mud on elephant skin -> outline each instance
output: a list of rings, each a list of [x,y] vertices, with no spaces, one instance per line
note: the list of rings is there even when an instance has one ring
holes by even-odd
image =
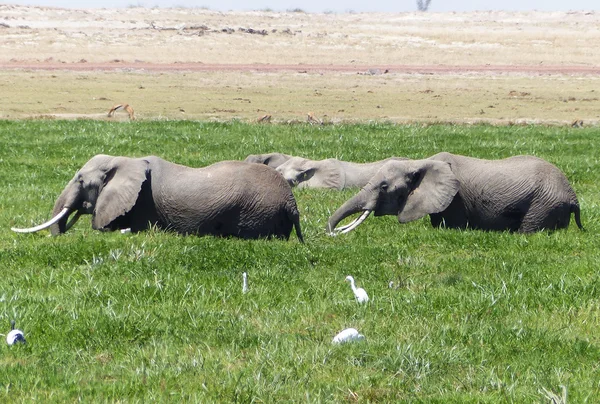
[[[399,223],[404,223],[418,219],[429,214],[433,226],[519,232],[527,233],[568,227],[572,212],[579,228],[583,229],[580,219],[580,207],[575,193],[564,174],[552,164],[539,158],[531,156],[517,156],[499,160],[485,160],[457,155],[443,152],[423,160],[394,161],[386,163],[360,192],[340,207],[328,220],[327,231],[331,234],[346,233],[356,228],[374,211],[375,216],[386,215],[397,215]],[[349,224],[336,228],[343,219],[361,211],[361,216]]]
[[[399,157],[391,157],[380,161],[365,163],[361,163],[347,162],[332,158],[323,160],[311,160],[300,157],[292,157],[276,168],[288,182],[292,186],[298,186],[298,188],[326,188],[340,190],[352,187],[360,188],[367,184],[374,174],[387,162],[396,160],[399,161],[408,159]]]
[[[50,227],[53,236],[67,231],[82,214],[91,214],[93,230],[113,230],[129,228],[135,232],[147,229],[151,226],[183,234],[230,236],[245,238],[275,238],[288,239],[294,226],[298,237],[302,241],[297,205],[290,187],[275,170],[267,166],[236,161],[223,161],[204,168],[192,168],[172,163],[155,156],[140,158],[98,155],[88,161],[75,175],[55,202],[52,219],[44,224],[28,229],[12,229],[21,232],[34,232]],[[73,218],[67,223],[69,216],[74,213]]]

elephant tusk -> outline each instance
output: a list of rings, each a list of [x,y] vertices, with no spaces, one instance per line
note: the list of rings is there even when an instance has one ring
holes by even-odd
[[[69,221],[66,225],[66,227],[65,231],[67,231],[77,222],[81,215],[82,214],[78,211]]]
[[[16,228],[11,228],[12,231],[20,233],[30,233],[39,231],[47,228],[51,226],[57,222],[62,218],[69,212],[69,208],[63,208],[63,210],[54,217],[48,221],[40,225],[33,227],[24,229]]]
[[[369,216],[371,212],[370,210],[366,210],[360,217],[348,225],[344,226],[339,229],[339,234],[344,234],[349,232],[353,230],[357,227]]]
[[[339,234],[344,234],[349,232],[353,230],[357,227],[370,215],[371,211],[372,210],[365,210],[362,215],[353,221],[349,224],[336,229],[334,229],[329,233],[331,236],[335,236]]]

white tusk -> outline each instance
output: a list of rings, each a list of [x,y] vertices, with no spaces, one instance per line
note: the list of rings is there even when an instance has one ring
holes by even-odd
[[[348,226],[344,226],[340,231],[339,233],[342,234],[348,233],[357,227],[370,215],[371,211],[367,210],[356,220]]]
[[[47,228],[51,226],[57,222],[69,212],[69,208],[63,208],[63,210],[49,221],[37,226],[30,228],[25,229],[15,228],[11,228],[12,231],[20,233],[30,233],[39,231]]]
[[[369,210],[365,210],[362,215],[353,221],[349,224],[332,230],[330,233],[330,235],[334,236],[338,234],[344,234],[349,232],[356,228],[358,226],[370,215],[371,211]]]
[[[361,220],[361,222],[367,217],[363,218],[363,216],[367,215],[371,212],[367,210],[366,212],[365,210],[361,216],[357,218],[349,224],[343,226],[336,229],[334,230],[338,231],[342,231],[354,225],[357,221]]]

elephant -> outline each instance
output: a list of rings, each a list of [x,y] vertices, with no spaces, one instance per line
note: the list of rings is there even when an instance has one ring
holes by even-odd
[[[269,166],[275,168],[289,160],[292,156],[285,154],[275,152],[271,153],[254,155],[248,155],[244,161],[246,162],[253,163],[264,164]]]
[[[299,240],[303,242],[299,219],[299,212],[291,188],[275,170],[267,166],[236,161],[224,161],[202,168],[192,168],[172,163],[155,156],[136,158],[119,156],[97,155],[89,160],[75,175],[58,198],[53,209],[53,218],[44,224],[28,229],[12,229],[19,232],[32,232],[41,230],[49,227],[52,235],[64,234],[83,214],[92,214],[92,228],[96,230],[129,229],[133,232],[147,230],[150,226],[183,234],[230,236],[249,239],[270,238],[288,239],[294,226]],[[69,215],[76,213],[68,223]]]
[[[385,164],[358,193],[341,206],[328,220],[327,231],[332,235],[346,233],[356,228],[374,211],[375,216],[396,215],[400,223],[410,222],[429,214],[433,227],[461,228],[528,233],[544,230],[551,230],[568,227],[572,212],[579,228],[583,229],[580,218],[580,207],[575,193],[564,174],[555,166],[545,160],[532,156],[516,156],[498,160],[485,160],[443,152],[422,160],[392,161]],[[360,211],[362,215],[346,226],[335,228],[343,219]]]
[[[379,161],[367,163],[358,163],[342,161],[333,158],[322,160],[311,160],[300,157],[292,157],[275,169],[281,173],[291,186],[298,186],[298,188],[326,188],[340,190],[352,187],[361,187],[367,184],[371,177],[386,163],[393,160],[407,160],[404,158],[392,157]]]

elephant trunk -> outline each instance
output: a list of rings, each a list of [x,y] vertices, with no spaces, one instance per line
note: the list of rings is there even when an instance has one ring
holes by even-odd
[[[332,216],[328,219],[327,230],[328,234],[333,235],[342,234],[351,231],[357,227],[368,217],[375,207],[373,203],[366,203],[369,192],[364,189],[362,189],[357,195],[349,200],[336,210]],[[363,212],[361,216],[349,224],[336,229],[337,226],[342,220],[351,215],[362,211]]]
[[[74,189],[75,184],[71,181],[56,201],[53,211],[53,217],[56,217],[57,214],[66,210],[66,213],[58,220],[50,226],[50,231],[53,236],[59,235],[65,233],[79,218],[81,214],[76,206],[77,200],[77,193]],[[71,221],[68,222],[69,216],[74,212],[78,212]]]

